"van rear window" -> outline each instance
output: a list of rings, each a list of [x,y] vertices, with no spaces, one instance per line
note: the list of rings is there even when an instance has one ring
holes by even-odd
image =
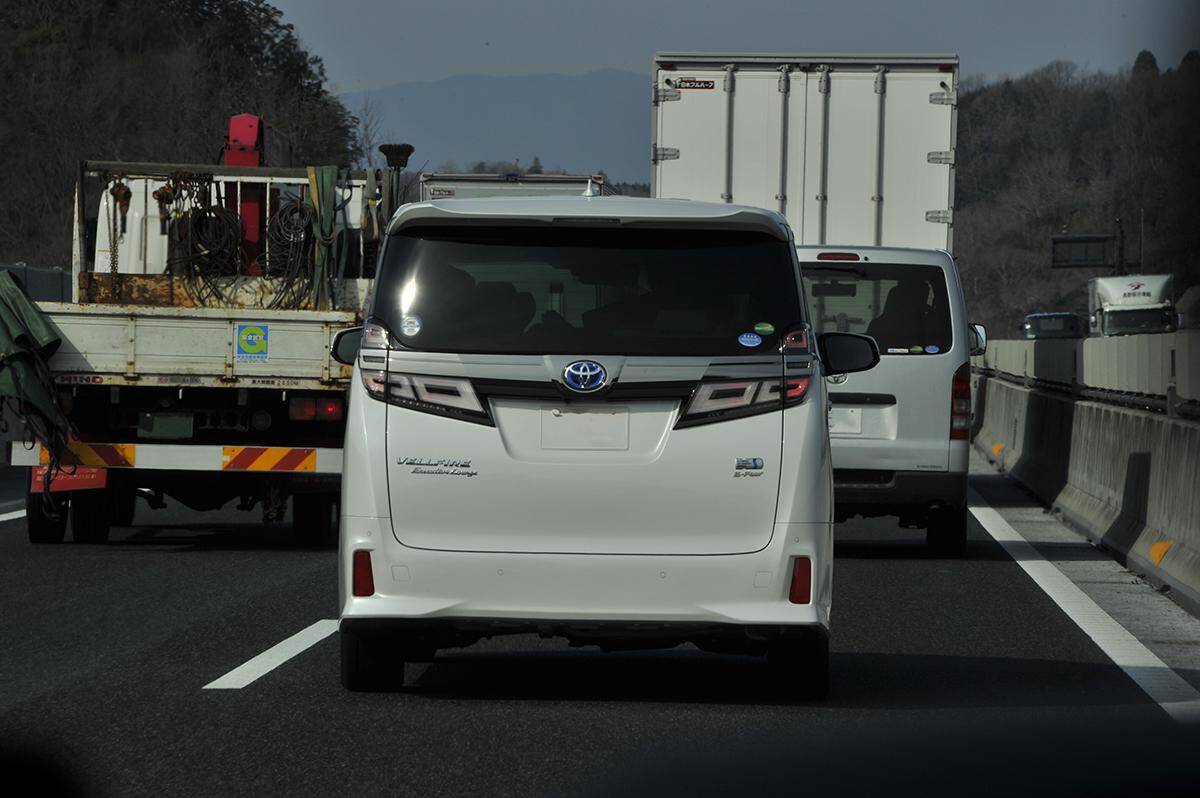
[[[780,335],[804,320],[790,244],[757,232],[665,229],[625,229],[504,226],[407,229],[389,239],[377,283],[372,315],[387,325],[403,346],[420,350],[471,353],[673,355],[752,355],[776,350]]]
[[[855,262],[824,262],[803,264],[801,268],[812,324],[817,332],[849,332],[870,335],[875,339],[882,355],[929,355],[949,351],[953,339],[946,281],[943,269],[933,266]]]

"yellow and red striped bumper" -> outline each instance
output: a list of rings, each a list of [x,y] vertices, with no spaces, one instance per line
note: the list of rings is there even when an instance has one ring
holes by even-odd
[[[223,449],[222,471],[288,471],[311,472],[316,471],[316,450],[312,448],[268,447],[250,447],[228,446]]]
[[[213,445],[142,443],[92,443],[72,442],[61,462],[63,466],[152,470],[291,473],[298,475],[336,475],[342,472],[342,450],[338,448],[304,447],[258,447],[238,445]],[[48,465],[50,458],[40,445],[14,442],[11,448],[11,464],[17,466]]]

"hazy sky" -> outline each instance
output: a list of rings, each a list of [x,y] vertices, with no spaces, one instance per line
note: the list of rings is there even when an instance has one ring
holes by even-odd
[[[1019,74],[1055,59],[1070,60],[1094,69],[1113,70],[1129,64],[1140,49],[1152,49],[1162,67],[1175,66],[1187,49],[1200,48],[1200,0],[1012,0],[992,2],[977,0],[607,0],[600,2],[572,0],[273,0],[311,51],[324,59],[332,89],[339,92],[463,74],[510,75],[549,72],[573,74],[606,67],[648,73],[652,53],[661,49],[817,52],[959,52],[964,75]]]

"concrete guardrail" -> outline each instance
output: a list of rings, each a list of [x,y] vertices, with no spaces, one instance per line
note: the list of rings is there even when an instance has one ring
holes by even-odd
[[[1169,334],[1077,339],[1003,340],[990,342],[985,356],[973,358],[973,365],[1012,376],[1072,387],[1164,398],[1172,394],[1182,401],[1200,402],[1200,330],[1188,330]]]
[[[1181,400],[1200,401],[1200,332],[1192,331],[1171,335],[1082,340],[990,341],[988,355],[974,360],[974,445],[992,462],[1018,480],[1093,541],[1115,553],[1128,567],[1171,589],[1194,611],[1200,610],[1200,453],[1200,426],[1198,422],[1081,397],[1077,388],[1163,397],[1172,389]]]

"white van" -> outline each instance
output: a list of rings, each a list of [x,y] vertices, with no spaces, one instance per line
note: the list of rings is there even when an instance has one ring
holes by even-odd
[[[791,231],[778,213],[730,205],[613,197],[548,197],[434,201],[405,206],[389,225],[370,317],[361,334],[346,330],[335,339],[334,356],[355,366],[345,447],[340,550],[342,684],[353,691],[403,683],[405,661],[429,660],[437,650],[500,634],[534,633],[607,648],[668,647],[689,641],[706,650],[769,654],[789,691],[823,694],[827,686],[833,507],[824,375],[872,368],[879,354],[869,337],[833,333],[814,343],[806,317]]]
[[[987,343],[984,328],[968,323],[954,258],[942,250],[865,247],[808,246],[797,248],[812,325],[817,333],[852,332],[874,337],[881,356],[880,364],[866,374],[830,376],[830,428],[838,521],[853,516],[898,515],[901,526],[927,529],[927,542],[942,553],[961,556],[966,537],[968,450],[971,415],[970,354],[982,354]]]

